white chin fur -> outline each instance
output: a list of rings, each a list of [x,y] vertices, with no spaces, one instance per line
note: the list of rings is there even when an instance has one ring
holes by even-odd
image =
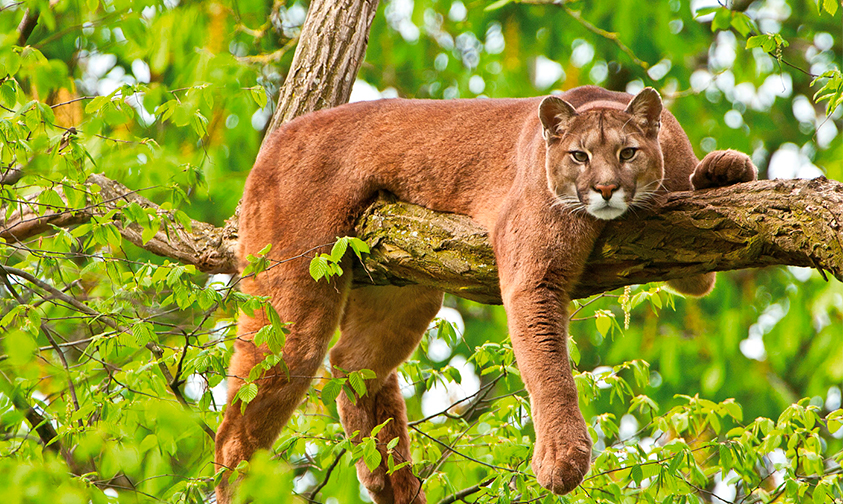
[[[612,220],[624,214],[628,208],[628,204],[625,200],[625,191],[621,188],[616,191],[608,201],[603,199],[601,193],[593,190],[588,191],[589,200],[586,208],[588,213],[597,218],[603,220]]]

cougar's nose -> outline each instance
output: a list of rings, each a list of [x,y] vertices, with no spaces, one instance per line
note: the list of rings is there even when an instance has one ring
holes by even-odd
[[[594,186],[595,190],[601,193],[603,199],[608,201],[611,197],[614,191],[618,189],[619,186],[616,184],[599,184]]]

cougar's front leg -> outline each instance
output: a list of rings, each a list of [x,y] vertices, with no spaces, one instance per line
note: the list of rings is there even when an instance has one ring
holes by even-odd
[[[540,278],[535,283],[508,286],[503,293],[503,301],[508,315],[510,336],[523,381],[529,393],[536,436],[532,467],[540,484],[556,494],[568,493],[581,483],[590,466],[592,442],[578,405],[578,396],[569,361],[567,347],[567,305],[569,300],[564,293],[543,285]]]
[[[503,213],[492,239],[498,264],[503,302],[507,313],[510,336],[523,381],[530,395],[536,439],[531,466],[540,484],[557,494],[568,493],[579,485],[590,468],[592,443],[578,404],[578,395],[568,357],[567,338],[569,291],[578,279],[595,240],[602,228],[602,223],[588,217],[580,218],[558,212],[542,202],[515,203]]]

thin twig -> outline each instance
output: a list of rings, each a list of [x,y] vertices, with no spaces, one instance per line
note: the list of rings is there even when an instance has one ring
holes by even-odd
[[[327,469],[323,480],[313,491],[308,494],[307,499],[311,501],[315,500],[315,498],[321,490],[328,482],[332,472],[338,464],[340,460],[347,450],[343,448]]]
[[[120,324],[114,319],[93,309],[25,271],[0,264],[0,270],[6,275],[12,275],[26,280],[44,290],[80,311],[92,316],[121,333],[132,334],[131,330]],[[191,410],[190,406],[184,397],[165,362],[162,348],[156,342],[150,341],[145,346],[155,357],[159,368],[178,402],[187,409]],[[203,420],[196,418],[202,429],[211,439],[215,439],[215,432]]]
[[[513,469],[489,464],[469,456],[461,452],[456,450],[447,444],[429,435],[415,426],[408,426],[423,436],[438,444],[447,450],[451,451],[460,456],[466,459],[489,468],[505,471],[518,474],[525,474],[520,471]]]
[[[598,27],[583,18],[580,12],[574,11],[564,3],[555,4],[564,9],[566,13],[576,20],[585,28],[595,34],[611,41],[637,65],[646,70],[650,68],[650,64],[637,57],[632,50],[621,41],[617,33],[609,32]]]
[[[457,501],[461,501],[466,497],[477,492],[482,488],[492,483],[497,477],[495,476],[475,485],[468,487],[440,500],[437,504],[451,504]]]

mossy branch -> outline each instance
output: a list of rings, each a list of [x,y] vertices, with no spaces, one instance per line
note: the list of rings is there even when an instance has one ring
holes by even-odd
[[[697,192],[678,192],[665,195],[653,211],[642,212],[609,222],[597,243],[573,297],[582,297],[628,285],[679,278],[707,272],[779,265],[812,266],[843,281],[843,183],[820,178],[813,180],[784,180],[762,181]],[[456,295],[486,303],[500,303],[496,265],[486,231],[466,216],[441,213],[382,197],[366,211],[357,224],[358,235],[372,246],[372,253],[354,270],[355,285],[404,285],[416,283],[433,286]],[[198,270],[211,273],[236,273],[237,219],[234,215],[223,228],[195,220],[189,231],[172,219],[167,233],[161,231],[145,244],[141,239],[141,229],[135,224],[120,228],[123,236],[133,243],[156,254],[196,266]],[[10,242],[25,240],[58,226],[75,225],[132,201],[158,212],[166,212],[116,181],[96,174],[87,183],[99,185],[103,203],[78,212],[14,214],[9,221],[0,224],[0,236]]]
[[[820,178],[811,181],[799,180],[760,181],[711,190],[672,193],[665,196],[654,211],[642,212],[609,222],[600,237],[588,262],[586,272],[572,294],[576,299],[627,285],[674,279],[707,272],[779,265],[807,266],[828,272],[843,282],[843,183]],[[416,283],[434,286],[458,296],[492,304],[501,303],[494,258],[485,231],[467,217],[451,214],[441,214],[405,203],[382,200],[375,203],[359,222],[358,235],[372,245],[372,253],[355,274],[355,282],[399,285]]]

